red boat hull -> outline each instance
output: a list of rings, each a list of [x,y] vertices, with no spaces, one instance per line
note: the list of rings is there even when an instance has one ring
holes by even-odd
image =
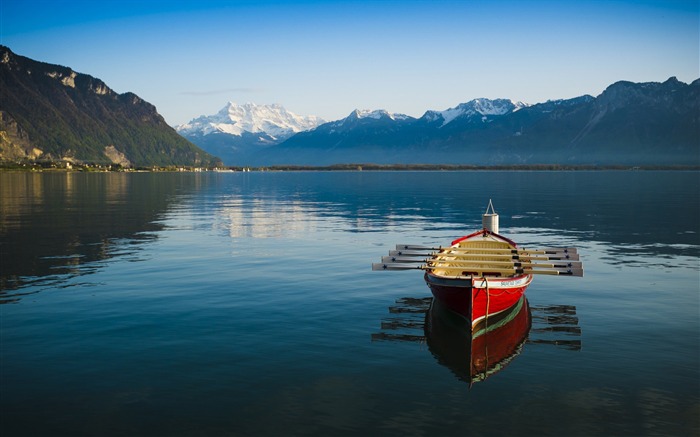
[[[449,309],[472,321],[472,325],[475,326],[488,315],[490,317],[507,310],[517,303],[524,293],[531,280],[531,275],[521,275],[516,277],[502,278],[445,279],[428,272],[425,275],[425,280],[434,297]]]

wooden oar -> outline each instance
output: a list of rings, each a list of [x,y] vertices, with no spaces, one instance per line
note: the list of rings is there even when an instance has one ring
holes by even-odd
[[[480,269],[481,268],[504,268],[508,269],[517,268],[536,269],[541,268],[550,269],[552,268],[557,269],[574,270],[583,269],[582,263],[578,262],[574,263],[562,262],[564,263],[535,263],[505,262],[498,261],[490,262],[479,262],[432,262],[427,264],[428,268],[439,269],[450,269],[454,267],[463,269],[468,268]]]
[[[439,267],[423,265],[415,266],[402,263],[372,263],[372,270],[411,270],[415,269],[426,270],[452,271],[460,273],[472,271],[482,273],[499,273],[504,275],[527,274],[557,275],[578,276],[583,276],[583,268],[560,268],[538,269],[530,267],[520,268],[515,267],[511,268],[501,267],[485,267],[477,265],[470,266],[448,267]]]
[[[551,248],[529,249],[522,248],[514,249],[488,248],[455,247],[451,246],[443,247],[436,247],[402,244],[396,244],[396,250],[401,251],[422,251],[441,252],[445,251],[454,252],[481,253],[506,253],[519,254],[523,253],[532,254],[577,254],[577,249],[573,247],[557,248]]]
[[[423,252],[390,250],[388,255],[398,259],[420,258],[433,257],[441,259],[447,258],[462,259],[472,259],[476,258],[481,259],[485,258],[523,260],[564,260],[579,261],[579,254],[563,255],[539,255],[499,254],[477,253],[437,253],[431,254]]]
[[[388,256],[382,257],[382,263],[411,263],[428,264],[436,266],[449,265],[449,266],[474,265],[498,266],[533,267],[543,267],[582,268],[582,262],[565,260],[560,261],[554,260],[546,260],[552,262],[539,262],[510,260],[455,260],[425,259],[406,258],[406,259]]]
[[[537,269],[543,268],[548,269],[569,269],[574,270],[578,269],[583,270],[583,265],[579,262],[574,264],[572,263],[525,263],[517,262],[513,263],[505,261],[495,261],[491,262],[475,262],[477,263],[458,262],[454,263],[450,262],[431,262],[427,266],[437,269],[457,267],[464,268],[463,266],[470,268],[475,267],[484,267],[489,268],[493,267],[500,268],[514,268]]]

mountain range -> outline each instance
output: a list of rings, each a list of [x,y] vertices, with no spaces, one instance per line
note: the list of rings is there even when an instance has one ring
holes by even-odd
[[[516,165],[523,164],[658,165],[700,164],[700,78],[688,85],[672,77],[664,82],[637,83],[622,81],[610,85],[597,97],[586,95],[574,98],[530,104],[503,99],[475,99],[441,111],[428,110],[419,118],[377,110],[354,110],[344,119],[323,123],[285,138],[281,135],[272,141],[257,141],[254,147],[246,146],[246,132],[222,134],[225,130],[219,124],[217,150],[210,148],[205,130],[178,130],[206,150],[218,153],[228,165],[329,165],[339,163]]]
[[[441,111],[428,110],[419,118],[377,110],[354,110],[344,119],[327,122],[317,117],[296,115],[279,105],[227,104],[217,114],[196,118],[176,129],[169,126],[152,105],[132,93],[117,94],[101,80],[66,67],[39,62],[14,54],[8,47],[0,46],[0,161],[61,161],[116,164],[123,166],[180,165],[212,166],[221,164],[220,155],[227,166],[366,164],[441,164],[486,165],[550,164],[595,165],[700,165],[700,78],[687,85],[673,77],[663,82],[636,83],[623,81],[612,84],[596,97],[586,95],[569,99],[530,104],[504,99],[475,99]]]
[[[67,67],[39,62],[13,53],[8,47],[0,46],[0,161],[42,161],[51,162],[64,161],[76,163],[117,164],[124,167],[141,166],[166,166],[173,165],[210,166],[220,164],[220,159],[205,152],[178,134],[158,113],[155,107],[132,93],[117,94],[101,80],[85,74],[78,73]]]

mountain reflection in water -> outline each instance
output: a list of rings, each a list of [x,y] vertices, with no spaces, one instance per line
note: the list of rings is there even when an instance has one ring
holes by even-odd
[[[157,232],[163,229],[162,218],[184,192],[196,190],[198,186],[189,176],[176,174],[162,175],[147,173],[132,174],[122,173],[4,173],[0,186],[0,255],[3,259],[0,274],[0,303],[14,302],[26,293],[34,293],[42,290],[19,291],[31,285],[63,287],[68,279],[92,273],[110,259],[116,257],[130,257],[137,260],[142,244],[155,241]]]

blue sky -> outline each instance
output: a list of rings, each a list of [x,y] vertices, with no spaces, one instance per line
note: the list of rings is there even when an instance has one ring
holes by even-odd
[[[476,98],[508,98],[529,103],[601,93],[607,86],[619,80],[661,82],[674,75],[686,84],[700,77],[700,14],[698,1],[651,0],[615,1],[564,0],[514,1],[452,1],[432,0],[336,1],[106,0],[96,1],[0,0],[0,43],[23,56],[68,67],[104,80],[115,92],[133,92],[156,106],[169,124],[179,124],[203,114],[214,114],[228,102],[278,103],[301,115],[315,114],[329,120],[345,117],[354,109],[382,109],[418,117],[429,109],[442,110]]]

